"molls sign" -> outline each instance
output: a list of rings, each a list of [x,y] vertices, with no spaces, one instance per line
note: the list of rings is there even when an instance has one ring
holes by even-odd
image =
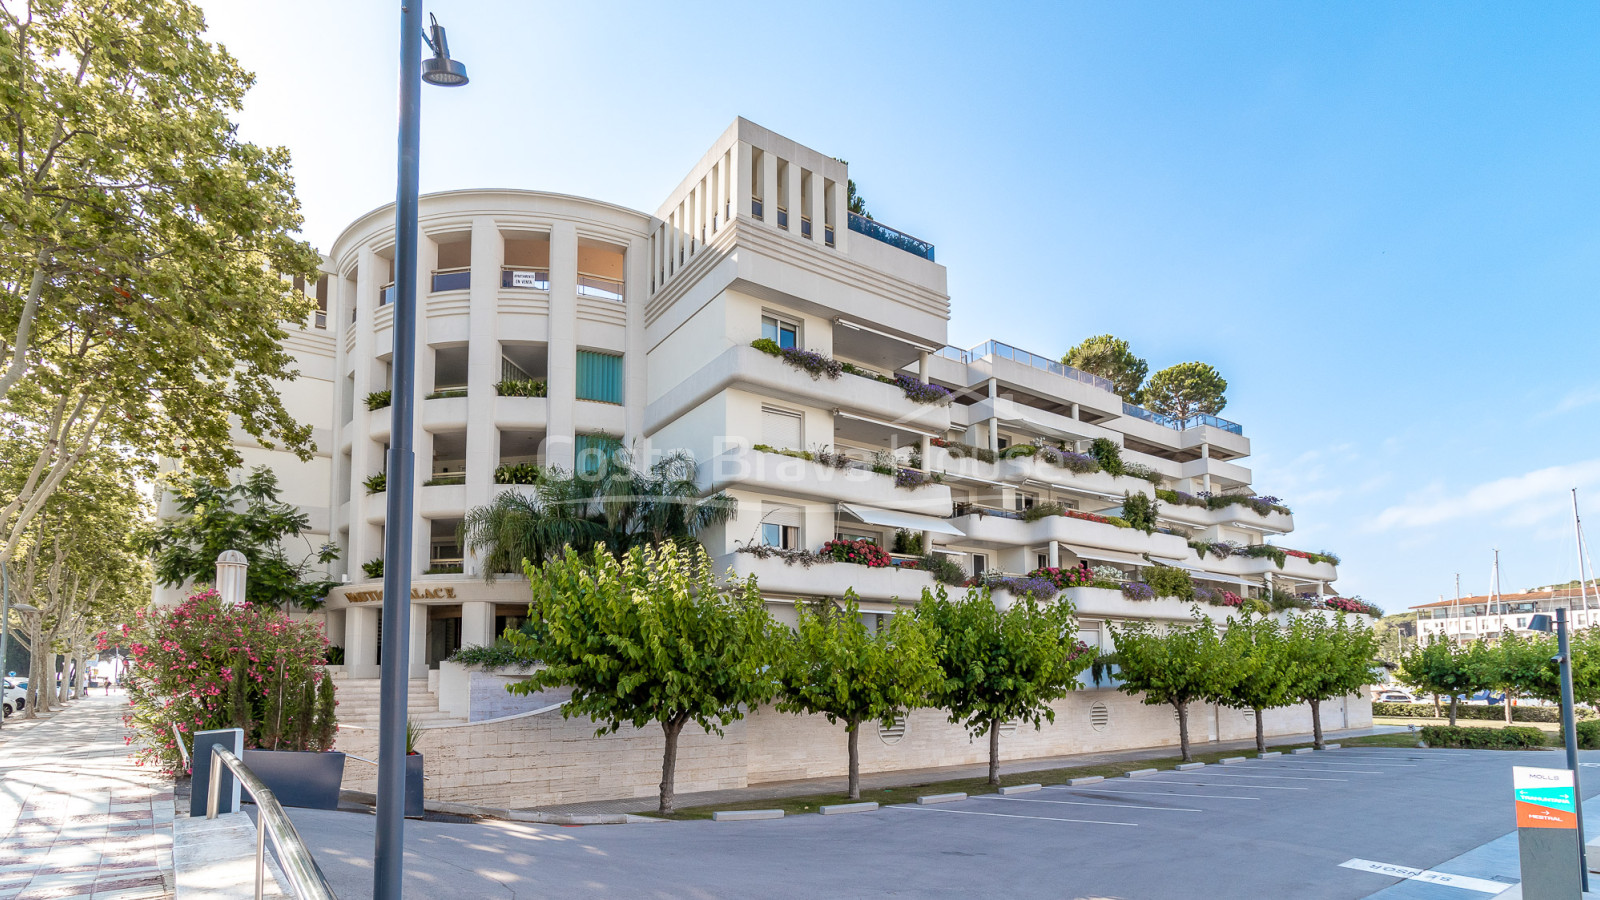
[[[1517,824],[1518,828],[1543,828],[1576,829],[1577,824],[1572,772],[1568,770],[1524,767],[1513,767],[1514,788]]]
[[[414,587],[411,592],[411,600],[442,599],[455,599],[454,587],[426,588],[418,588]],[[381,601],[382,597],[382,590],[348,591],[344,596],[348,603],[361,603]]]

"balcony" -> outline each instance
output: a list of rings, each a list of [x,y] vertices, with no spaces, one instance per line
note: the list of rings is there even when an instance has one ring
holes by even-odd
[[[1077,548],[1104,550],[1136,555],[1147,553],[1161,558],[1187,560],[1194,555],[1184,538],[1160,533],[1146,534],[1140,530],[1068,516],[1048,516],[1029,523],[1013,517],[1014,513],[988,514],[974,512],[952,518],[952,523],[973,541],[1009,547],[1037,546],[1054,540],[1070,549]]]
[[[748,553],[735,552],[716,558],[713,570],[721,574],[731,569],[741,581],[754,574],[764,597],[770,600],[807,597],[841,598],[850,589],[863,601],[896,602],[910,607],[919,601],[925,589],[932,589],[937,582],[925,571],[893,567],[875,568],[849,563],[825,563],[810,566],[789,565],[779,558],[760,559]]]
[[[396,285],[392,282],[380,288],[379,293],[379,307],[390,306],[396,299]]]
[[[934,245],[850,211],[848,215],[848,229],[929,261],[935,261]]]
[[[577,296],[621,302],[625,301],[624,284],[621,280],[586,274],[579,272],[577,279]]]
[[[431,277],[430,290],[434,293],[450,291],[466,290],[470,289],[470,266],[461,268],[443,269],[434,270]]]
[[[950,488],[940,483],[914,488],[897,488],[894,476],[880,474],[854,465],[844,468],[836,468],[796,457],[739,447],[702,462],[699,470],[703,490],[713,492],[733,487],[796,498],[850,503],[943,517],[951,512]]]
[[[1114,384],[1105,378],[1082,371],[1049,358],[1040,356],[999,341],[989,340],[967,351],[947,346],[938,351],[938,355],[967,365],[988,358],[1011,360],[1023,365],[1053,374],[1110,392],[1114,392]]]
[[[550,291],[549,272],[547,268],[533,268],[504,266],[501,272],[501,288],[506,289],[524,289],[542,291]]]
[[[1213,427],[1235,435],[1242,435],[1242,425],[1211,415],[1198,415],[1183,420],[1150,411],[1128,402],[1123,402],[1123,414],[1171,429],[1180,431],[1200,427]]]

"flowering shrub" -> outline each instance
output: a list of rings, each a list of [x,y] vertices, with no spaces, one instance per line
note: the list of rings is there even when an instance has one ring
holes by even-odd
[[[171,610],[139,611],[133,622],[97,635],[98,649],[127,646],[131,664],[125,679],[130,707],[124,718],[138,742],[137,761],[174,775],[183,769],[173,727],[189,742],[195,731],[234,727],[243,728],[245,748],[320,750],[332,748],[335,732],[334,686],[324,667],[327,644],[319,626],[261,606],[225,607],[216,591],[206,589]]]
[[[759,559],[779,558],[787,565],[799,564],[804,568],[810,568],[813,564],[834,562],[832,557],[802,548],[786,549],[768,544],[751,543],[738,546],[736,552],[747,553]]]
[[[1028,578],[1042,578],[1050,581],[1059,589],[1082,586],[1087,586],[1093,583],[1094,575],[1085,567],[1044,567],[1038,568],[1028,573]]]
[[[952,458],[975,458],[982,462],[991,463],[996,462],[996,454],[987,448],[982,448],[960,442],[948,441],[942,438],[932,438],[931,442],[933,446],[937,446],[945,449]]]
[[[1073,518],[1104,524],[1108,524],[1122,528],[1132,527],[1127,520],[1120,517],[1110,517],[1074,510],[1065,510],[1064,515]]]
[[[853,563],[873,567],[888,567],[893,564],[888,552],[874,543],[864,540],[830,540],[822,545],[820,555],[831,558],[835,561]]]
[[[1042,459],[1054,465],[1068,470],[1076,474],[1090,474],[1102,470],[1099,463],[1093,456],[1046,447],[1039,450],[1037,456]]]
[[[1058,593],[1058,587],[1054,581],[1043,577],[1025,576],[993,575],[984,577],[983,583],[992,589],[1005,589],[1017,596],[1031,595],[1036,599],[1044,601],[1052,599]]]
[[[1358,597],[1354,598],[1329,597],[1324,599],[1323,604],[1326,608],[1342,612],[1353,613],[1377,617],[1382,617],[1383,613],[1381,609],[1372,604],[1365,602]]]
[[[1091,567],[1090,571],[1095,582],[1106,582],[1121,583],[1126,577],[1123,571],[1115,566],[1103,564]]]
[[[807,372],[814,380],[824,376],[835,381],[844,371],[842,363],[814,351],[792,348],[782,348],[773,340],[768,337],[752,341],[751,346],[767,354],[781,358],[790,365]]]
[[[1147,583],[1130,581],[1122,584],[1121,589],[1125,598],[1134,601],[1144,601],[1153,600],[1156,595],[1154,590]]]
[[[943,479],[942,474],[925,472],[917,469],[905,468],[898,468],[895,473],[895,483],[898,488],[914,489],[933,484],[942,483]]]
[[[903,390],[907,398],[915,402],[927,404],[944,403],[949,401],[952,392],[938,384],[926,383],[911,375],[900,373],[895,375],[894,380],[895,384]]]
[[[1224,590],[1221,595],[1221,605],[1229,607],[1242,607],[1244,604],[1244,598],[1232,591]]]

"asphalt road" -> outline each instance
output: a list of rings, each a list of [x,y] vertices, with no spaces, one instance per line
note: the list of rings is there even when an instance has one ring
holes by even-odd
[[[929,807],[904,806],[845,816],[806,815],[756,822],[692,822],[590,827],[408,822],[405,895],[409,898],[831,898],[877,897],[1138,898],[1362,898],[1403,880],[1339,866],[1353,857],[1427,870],[1512,831],[1511,766],[1563,766],[1561,753],[1353,748],[1111,781],[1079,789],[1053,787],[1013,797],[988,796]],[[372,817],[366,814],[292,810],[290,814],[342,898],[371,896]],[[1404,880],[1405,897],[1474,900],[1490,893]],[[1600,767],[1586,767],[1586,797],[1600,794]],[[1467,873],[1514,881],[1516,872],[1479,872]],[[1584,754],[1586,761],[1600,763],[1599,751]]]

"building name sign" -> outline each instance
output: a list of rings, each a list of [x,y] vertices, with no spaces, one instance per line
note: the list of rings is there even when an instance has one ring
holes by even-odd
[[[1517,824],[1519,828],[1540,828],[1577,829],[1576,804],[1573,775],[1570,770],[1564,770],[1515,766],[1513,772]]]
[[[414,587],[411,592],[411,600],[440,599],[456,599],[453,587],[424,588]],[[350,591],[344,595],[346,600],[351,603],[361,603],[382,601],[382,590]]]

